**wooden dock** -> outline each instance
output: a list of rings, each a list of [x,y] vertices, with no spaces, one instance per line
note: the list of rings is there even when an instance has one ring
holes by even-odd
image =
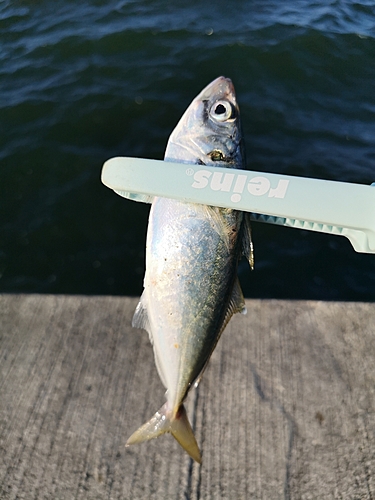
[[[237,315],[232,319],[222,337],[198,389],[190,393],[187,408],[203,457],[202,466],[193,462],[170,435],[125,449],[126,439],[138,426],[148,420],[164,401],[164,390],[156,372],[147,333],[131,328],[131,318],[137,302],[136,298],[34,295],[6,295],[0,295],[0,499],[90,500],[95,499],[195,499],[313,499],[375,499],[375,304],[264,300],[247,300],[248,316]]]

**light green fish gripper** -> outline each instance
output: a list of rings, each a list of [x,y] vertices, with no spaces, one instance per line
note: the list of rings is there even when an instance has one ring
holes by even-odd
[[[136,158],[116,157],[105,162],[102,171],[102,182],[122,196],[136,201],[151,202],[154,196],[176,199],[189,202],[235,209],[250,212],[252,220],[297,228],[346,236],[357,252],[375,253],[375,190],[373,186],[259,172],[202,165]]]

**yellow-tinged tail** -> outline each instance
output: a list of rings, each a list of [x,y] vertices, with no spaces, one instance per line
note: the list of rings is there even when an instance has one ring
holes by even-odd
[[[201,463],[201,455],[184,407],[185,406],[181,405],[175,417],[168,417],[167,406],[166,402],[161,409],[146,423],[131,435],[126,444],[128,446],[146,441],[157,437],[165,433],[171,433],[173,436],[183,448],[193,459],[199,463]]]

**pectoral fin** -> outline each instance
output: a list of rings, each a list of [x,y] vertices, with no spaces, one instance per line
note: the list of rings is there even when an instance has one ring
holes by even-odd
[[[250,220],[250,213],[244,213],[243,229],[242,252],[246,259],[247,259],[252,271],[254,268],[254,252],[252,238]]]

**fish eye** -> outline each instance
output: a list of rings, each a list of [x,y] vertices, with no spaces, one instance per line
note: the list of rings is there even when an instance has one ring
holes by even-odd
[[[211,117],[215,119],[216,121],[223,122],[231,118],[234,118],[234,109],[231,104],[230,102],[224,100],[220,100],[215,102],[211,108],[210,113]]]

